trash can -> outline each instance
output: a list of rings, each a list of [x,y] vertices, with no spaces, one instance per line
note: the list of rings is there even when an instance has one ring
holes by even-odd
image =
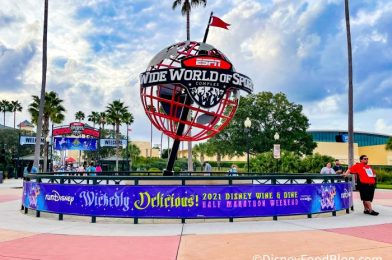
[[[0,171],[0,184],[3,183],[3,171]]]

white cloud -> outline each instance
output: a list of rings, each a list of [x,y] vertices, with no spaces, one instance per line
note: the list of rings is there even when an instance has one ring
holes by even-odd
[[[318,35],[312,34],[311,35],[305,36],[304,39],[299,39],[299,46],[297,50],[297,54],[300,59],[305,58],[309,56],[313,53],[314,53],[314,49],[318,47],[320,43],[320,38]]]
[[[362,10],[360,10],[357,15],[350,19],[352,21],[350,21],[353,26],[375,26],[383,16],[386,13],[390,13],[392,10],[392,4],[387,2],[388,1],[382,1],[384,2],[379,2],[377,7],[379,7],[372,11]]]
[[[380,118],[376,120],[375,127],[375,131],[379,133],[383,133],[387,134],[392,135],[392,121],[391,121],[387,123],[385,119],[381,118]]]
[[[347,94],[346,39],[344,22],[343,1],[335,0],[281,0],[267,1],[245,0],[218,0],[209,2],[206,8],[199,7],[193,10],[191,16],[191,39],[202,39],[210,11],[232,25],[229,31],[211,27],[208,42],[224,52],[233,63],[237,70],[251,77],[255,84],[256,91],[285,92],[291,102],[303,104],[305,114],[310,118],[311,128],[326,129],[342,129],[346,128]],[[145,129],[149,122],[141,106],[138,81],[138,75],[145,70],[149,61],[158,51],[171,44],[185,39],[185,17],[181,16],[180,11],[171,9],[172,1],[127,1],[92,0],[80,2],[68,0],[55,2],[50,1],[49,11],[48,58],[47,91],[54,90],[63,98],[67,109],[66,123],[73,121],[75,112],[81,110],[88,114],[92,111],[103,111],[108,103],[116,99],[122,99],[136,117],[131,138],[149,140]],[[392,20],[392,3],[384,0],[372,5],[371,1],[352,3],[351,21],[353,34],[356,111],[355,128],[359,131],[390,131],[391,123],[387,115],[391,114],[392,102],[390,95],[392,85],[391,74],[392,50],[389,43],[392,36],[388,26]],[[26,64],[20,71],[6,80],[20,82],[22,88],[16,91],[0,90],[1,98],[22,101],[24,108],[23,115],[16,115],[20,120],[29,119],[27,107],[31,100],[31,95],[39,95],[41,85],[42,33],[43,3],[39,7],[34,1],[21,0],[17,1],[0,1],[0,27],[0,64],[10,64],[10,58],[1,58],[2,49],[9,51],[7,55],[13,55],[16,64]],[[111,6],[115,16],[96,17],[93,12],[104,12]],[[82,16],[78,13],[81,7],[91,9],[93,13]],[[24,63],[22,57],[29,50],[34,50],[32,57]],[[15,66],[5,65],[9,71],[16,71]],[[6,124],[11,124],[12,118],[8,115]],[[160,136],[156,135],[154,143],[158,143]]]

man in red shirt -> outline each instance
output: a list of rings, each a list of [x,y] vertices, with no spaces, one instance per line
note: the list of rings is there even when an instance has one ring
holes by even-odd
[[[368,157],[365,155],[360,155],[360,162],[354,165],[347,170],[344,176],[348,176],[348,174],[357,174],[359,179],[357,180],[358,184],[358,188],[360,192],[360,196],[364,206],[364,214],[376,216],[380,214],[372,209],[372,201],[374,196],[376,179],[376,175],[372,168],[368,164]]]

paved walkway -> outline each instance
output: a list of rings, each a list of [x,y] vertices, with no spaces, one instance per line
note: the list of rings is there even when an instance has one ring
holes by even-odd
[[[271,218],[240,220],[230,223],[225,220],[193,220],[186,224],[182,224],[175,220],[141,220],[142,224],[134,225],[130,219],[97,219],[97,223],[91,223],[88,217],[64,216],[64,221],[58,221],[57,216],[41,212],[41,218],[37,218],[31,213],[25,215],[20,209],[22,180],[6,180],[0,187],[0,259],[106,259],[259,259],[263,260],[298,259],[342,260],[355,259],[361,260],[392,259],[392,190],[377,190],[374,205],[380,216],[363,215],[361,203],[358,199],[358,193],[354,194],[356,210],[348,215],[341,211],[335,218],[328,214],[315,215],[311,220],[305,216],[281,218],[277,221],[272,221]]]

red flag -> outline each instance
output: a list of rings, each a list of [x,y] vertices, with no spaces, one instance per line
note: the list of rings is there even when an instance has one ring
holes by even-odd
[[[229,30],[227,29],[230,29],[227,27],[231,25],[225,22],[219,18],[215,16],[212,16],[212,20],[210,24],[210,26],[220,27],[221,28]]]

